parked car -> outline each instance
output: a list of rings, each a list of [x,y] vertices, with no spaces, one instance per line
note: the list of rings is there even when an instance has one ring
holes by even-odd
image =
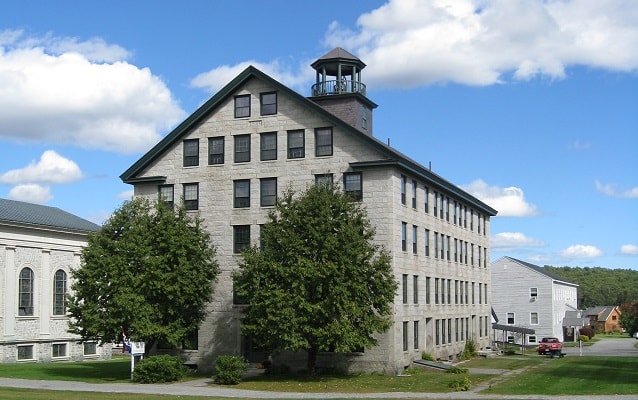
[[[562,356],[562,344],[558,338],[552,337],[545,337],[541,339],[538,348],[538,354],[541,355]]]
[[[638,339],[638,332],[635,332],[633,335],[634,338],[637,339]]]

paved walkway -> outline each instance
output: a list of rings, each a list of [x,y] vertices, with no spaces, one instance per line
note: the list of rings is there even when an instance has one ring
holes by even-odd
[[[438,393],[306,393],[271,392],[245,390],[228,387],[213,385],[210,378],[177,383],[164,384],[105,383],[97,384],[78,382],[42,380],[30,380],[7,378],[0,378],[0,387],[6,387],[53,390],[118,393],[149,394],[183,396],[220,397],[260,399],[344,399],[348,398],[367,399],[462,399],[474,400],[478,399],[487,400],[539,400],[543,399],[560,400],[608,400],[611,396],[615,400],[636,400],[636,395],[606,396],[549,396],[545,397],[538,395],[485,395],[474,392]]]

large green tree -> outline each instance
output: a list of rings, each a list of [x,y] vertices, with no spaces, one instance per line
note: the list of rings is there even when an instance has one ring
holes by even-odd
[[[391,308],[397,288],[397,283],[391,269],[391,257],[384,248],[373,243],[375,232],[363,208],[336,187],[318,185],[309,187],[301,194],[288,189],[277,202],[261,232],[261,246],[247,249],[234,279],[236,294],[248,304],[242,319],[242,333],[253,338],[256,344],[265,348],[308,352],[307,373],[315,374],[318,353],[322,351],[348,352],[358,348],[375,346],[377,342],[373,334],[383,332],[391,326]]]
[[[172,209],[159,202],[152,202],[142,197],[126,202],[111,215],[98,232],[88,236],[88,244],[81,253],[81,266],[72,272],[73,283],[68,303],[68,310],[71,317],[70,331],[78,334],[85,340],[97,340],[102,343],[119,341],[123,328],[132,339],[146,342],[147,351],[159,340],[178,347],[190,333],[196,330],[205,316],[205,305],[212,300],[214,283],[219,272],[214,249],[199,217],[187,213],[183,207]]]
[[[619,323],[625,330],[628,334],[632,335],[638,331],[638,301],[633,301],[635,302],[623,304],[620,308],[621,312]]]

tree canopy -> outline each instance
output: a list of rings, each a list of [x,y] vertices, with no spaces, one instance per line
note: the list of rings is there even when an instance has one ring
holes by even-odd
[[[626,303],[620,306],[621,313],[619,321],[620,325],[626,330],[626,332],[632,335],[638,331],[638,301],[635,301],[631,303]]]
[[[391,326],[392,305],[398,285],[392,272],[390,255],[384,248],[373,243],[375,232],[363,208],[334,186],[315,185],[298,194],[289,189],[278,199],[274,211],[269,214],[269,222],[261,227],[261,247],[252,247],[243,252],[243,259],[234,278],[236,294],[248,304],[242,319],[242,332],[264,348],[308,352],[307,372],[314,375],[318,351],[346,352],[378,344],[373,334],[383,332]]]
[[[578,304],[579,308],[584,309],[589,307],[619,305],[638,300],[638,271],[629,269],[613,269],[598,267],[559,267],[545,266],[544,268],[568,281],[578,284]]]
[[[68,310],[71,317],[70,330],[80,335],[83,340],[97,340],[101,342],[118,342],[123,328],[132,339],[147,342],[147,350],[159,340],[178,347],[191,332],[196,330],[205,316],[205,304],[212,300],[213,288],[219,269],[209,235],[204,229],[198,216],[191,216],[181,207],[174,210],[159,202],[152,202],[142,197],[126,202],[111,215],[98,232],[89,235],[88,244],[82,251],[80,268],[71,272],[73,280],[68,303]]]

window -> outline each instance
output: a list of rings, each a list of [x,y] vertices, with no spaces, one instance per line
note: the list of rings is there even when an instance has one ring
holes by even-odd
[[[450,279],[448,279],[447,282],[447,303],[450,304],[451,304],[451,284],[452,280]]]
[[[433,233],[434,251],[434,257],[437,258],[438,258],[438,233],[436,232]]]
[[[435,343],[436,345],[440,345],[440,321],[442,321],[438,319],[436,320],[435,321]]]
[[[417,254],[417,233],[418,227],[413,225],[412,234],[412,250],[413,254]]]
[[[464,304],[464,294],[463,296],[464,289],[463,291],[464,286],[464,282],[462,281],[460,281],[459,290],[459,295],[460,304]]]
[[[331,174],[318,174],[316,175],[315,176],[315,184],[318,185],[325,185],[329,187],[333,187],[333,175]]]
[[[67,355],[67,347],[66,343],[55,343],[53,344],[52,345],[52,357],[54,358],[59,357],[66,357]]]
[[[444,217],[444,197],[442,193],[439,197],[439,206],[440,216],[439,214],[440,219],[443,219]]]
[[[250,180],[234,180],[234,200],[233,204],[234,208],[245,208],[250,207]]]
[[[452,342],[451,337],[452,339],[452,329],[451,331],[452,324],[452,320],[451,318],[447,320],[447,335],[448,343],[450,343]]]
[[[408,329],[409,323],[408,321],[404,321],[403,324],[403,351],[407,351],[408,349]]]
[[[34,315],[33,293],[34,283],[34,276],[33,272],[30,268],[26,267],[21,270],[19,278],[19,305],[18,316],[30,316]]]
[[[514,313],[512,312],[508,312],[506,317],[508,326],[509,325],[514,325],[515,321]]]
[[[446,221],[448,222],[450,221],[449,214],[450,201],[449,197],[446,197],[445,208]]]
[[[537,336],[529,336],[528,338],[528,342],[531,343],[535,343],[537,342],[536,337]]]
[[[431,282],[431,278],[430,277],[426,277],[425,287],[426,291],[426,304],[430,304],[431,291],[430,286]]]
[[[262,178],[260,181],[260,204],[262,207],[267,206],[274,206],[276,201],[277,187],[277,178]]]
[[[224,156],[225,144],[224,137],[213,137],[208,139],[209,151],[209,156],[208,165],[215,165],[224,164]]]
[[[235,96],[234,101],[234,108],[235,118],[250,117],[250,95],[242,95],[240,96]]]
[[[414,321],[413,324],[413,338],[414,344],[413,342],[414,349],[418,349],[419,347],[419,321]]]
[[[362,129],[367,130],[368,122],[368,111],[366,107],[364,106],[363,105],[361,109],[362,125]]]
[[[34,346],[32,345],[27,345],[23,346],[17,346],[17,359],[20,360],[30,360],[34,359]]]
[[[416,209],[417,207],[417,182],[413,180],[412,183],[412,208]]]
[[[435,289],[434,296],[435,304],[439,304],[439,290],[440,280],[439,278],[435,278]]]
[[[189,184],[184,184],[183,187],[184,206],[186,210],[198,210],[198,183],[191,183]]]
[[[483,287],[482,283],[479,283],[478,286],[478,300],[479,304],[482,304],[482,299]]]
[[[250,162],[250,135],[238,135],[234,137],[234,161],[238,163],[241,162]]]
[[[534,325],[538,325],[539,321],[538,320],[538,313],[536,312],[531,312],[530,315],[530,324]]]
[[[419,302],[418,283],[418,275],[413,275],[413,302],[414,304],[418,304]]]
[[[66,302],[67,280],[67,275],[65,271],[60,269],[56,271],[54,276],[53,293],[53,315],[66,315]]]
[[[406,239],[407,233],[407,224],[406,222],[402,222],[401,229],[401,247],[402,251],[407,251],[407,237]]]
[[[438,215],[438,194],[435,190],[434,194],[434,198],[433,207],[434,207],[433,212],[433,214],[436,218]]]
[[[430,231],[427,229],[425,229],[425,235],[424,239],[425,245],[425,255],[428,256],[430,255],[429,247],[429,243]]]
[[[400,186],[401,204],[405,205],[406,203],[406,177],[402,175],[401,178]]]
[[[260,115],[272,115],[277,113],[277,92],[271,92],[269,93],[260,93]]]
[[[316,128],[315,131],[315,154],[317,157],[322,156],[329,156],[333,155],[333,141],[332,128]]]
[[[424,188],[424,202],[425,212],[428,213],[429,213],[429,188],[425,187]]]
[[[484,284],[484,304],[488,304],[488,283]]]
[[[532,301],[536,301],[538,297],[538,290],[536,287],[532,287],[531,289],[530,287],[530,300]]]
[[[353,173],[344,173],[344,190],[346,194],[350,196],[354,200],[362,200],[362,174],[359,172],[355,172]]]
[[[408,301],[408,275],[403,273],[402,278],[402,303],[407,305]]]
[[[88,355],[96,355],[97,353],[97,346],[96,342],[84,342],[83,345],[83,353],[85,356]]]
[[[172,185],[162,185],[160,186],[159,187],[159,201],[164,203],[167,207],[172,208],[174,207],[174,186]]]
[[[269,132],[267,133],[262,133],[260,136],[260,161],[277,160],[277,132]]]
[[[242,250],[250,245],[250,225],[237,225],[233,227],[233,241],[234,245],[233,252],[238,255]]]
[[[182,350],[198,350],[198,331],[197,327],[186,334],[186,336],[182,341]]]
[[[458,342],[459,342],[459,318],[455,318],[455,341]]]
[[[183,140],[183,167],[193,166],[197,166],[199,163],[199,141],[200,140],[196,139]]]
[[[442,340],[441,342],[442,344],[446,344],[447,343],[446,340],[447,339],[446,332],[446,319],[442,319],[441,322],[441,336]]]
[[[296,130],[292,131],[287,131],[287,141],[288,157],[289,159],[304,158],[305,156],[305,139],[304,130]]]

